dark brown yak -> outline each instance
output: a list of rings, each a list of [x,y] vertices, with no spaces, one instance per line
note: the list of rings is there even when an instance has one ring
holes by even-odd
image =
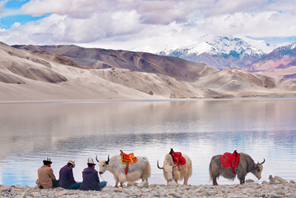
[[[240,153],[239,163],[238,164],[236,168],[235,166],[235,172],[234,174],[231,167],[226,168],[221,165],[221,161],[219,155],[213,156],[210,163],[209,168],[210,179],[212,180],[213,184],[214,185],[218,185],[217,180],[217,179],[220,175],[228,179],[230,179],[234,180],[234,179],[237,174],[238,179],[240,180],[240,184],[246,183],[245,182],[245,176],[250,172],[254,174],[258,179],[261,179],[261,174],[263,169],[263,165],[261,165],[265,162],[265,158],[262,163],[258,163],[256,164],[252,158],[247,154],[243,153]]]

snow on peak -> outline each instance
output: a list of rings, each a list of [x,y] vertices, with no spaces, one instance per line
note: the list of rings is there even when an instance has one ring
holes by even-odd
[[[229,54],[235,52],[239,54],[260,55],[267,54],[279,46],[269,44],[262,40],[256,40],[245,37],[221,36],[205,35],[195,40],[189,45],[173,49],[166,49],[162,50],[159,54],[168,55],[177,55],[175,54],[181,55],[181,53],[188,55],[197,55],[201,54],[205,52],[213,55],[216,54]]]
[[[291,50],[296,48],[296,42],[294,43],[292,43],[290,48]]]

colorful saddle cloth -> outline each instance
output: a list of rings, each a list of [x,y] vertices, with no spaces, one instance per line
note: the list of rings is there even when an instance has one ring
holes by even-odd
[[[231,167],[234,174],[235,172],[235,167],[238,165],[239,161],[240,154],[235,150],[233,153],[229,153],[227,152],[222,155],[220,155],[220,157],[221,163],[223,167]]]
[[[130,162],[131,163],[133,163],[137,161],[138,159],[138,158],[134,156],[134,153],[126,154],[121,150],[120,149],[121,155],[120,153],[121,157],[121,161],[123,164],[127,164],[126,171],[125,169],[125,174],[127,174]]]
[[[178,164],[177,163],[179,160],[179,165],[185,165],[186,163],[186,159],[183,157],[181,152],[174,152],[172,148],[169,154],[172,156],[174,163],[174,164]],[[180,168],[179,169],[180,171]]]

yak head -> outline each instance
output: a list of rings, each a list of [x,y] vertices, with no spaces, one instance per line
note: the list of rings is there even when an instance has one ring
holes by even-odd
[[[265,162],[265,158],[263,161],[264,162],[259,163],[259,161],[256,165],[254,162],[253,166],[253,170],[252,173],[259,179],[261,179],[261,174],[263,170],[263,163]]]
[[[179,166],[179,162],[178,160],[177,164],[172,166],[167,164],[162,167],[159,166],[159,162],[157,160],[157,166],[159,169],[163,169],[164,175],[167,181],[172,182],[174,178],[174,175],[178,173],[175,173],[175,167]]]
[[[99,170],[100,168],[99,174],[103,174],[107,169],[107,167],[109,163],[110,159],[109,160],[109,156],[108,154],[108,159],[107,160],[103,160],[99,161],[96,156],[96,159],[99,165]]]

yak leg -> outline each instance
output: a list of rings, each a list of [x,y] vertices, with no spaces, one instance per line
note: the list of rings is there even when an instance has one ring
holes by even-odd
[[[184,181],[183,185],[188,185],[188,174],[186,173],[184,177]]]
[[[217,177],[213,178],[213,185],[218,185],[216,178]]]
[[[240,184],[244,184],[245,182],[245,175],[243,174],[238,173],[238,177],[240,181]]]
[[[113,174],[115,182],[115,187],[117,188],[118,187],[119,179],[119,178],[114,175]]]
[[[176,184],[178,184],[178,179],[175,179]]]
[[[245,180],[244,179],[240,179],[240,184],[244,184],[245,182]]]

